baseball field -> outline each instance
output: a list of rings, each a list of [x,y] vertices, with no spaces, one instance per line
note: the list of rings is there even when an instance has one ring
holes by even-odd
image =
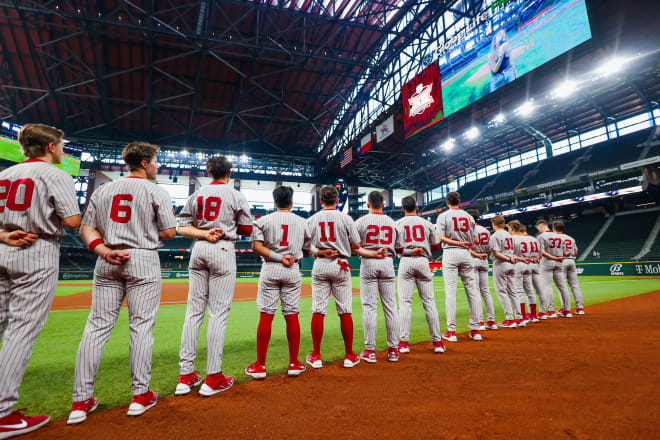
[[[424,369],[429,393],[443,393],[443,383],[455,376],[469,375],[472,368],[491,367],[469,354],[498,341],[498,349],[518,359],[521,353],[538,342],[539,338],[553,349],[565,346],[568,342],[553,334],[551,339],[545,338],[546,332],[557,329],[570,333],[572,327],[579,334],[585,324],[597,322],[615,330],[617,321],[605,324],[593,305],[658,290],[659,279],[643,279],[631,277],[580,277],[588,315],[570,320],[550,320],[518,330],[487,331],[483,343],[469,342],[466,334],[459,338],[460,343],[448,343],[448,353],[431,356],[428,331],[422,307],[417,296],[413,305],[411,344],[423,343],[420,348],[414,347],[413,354],[424,352]],[[70,408],[72,383],[76,354],[91,302],[91,283],[87,281],[62,281],[59,285],[53,311],[36,345],[21,387],[19,407],[28,407],[31,413],[47,413],[57,420],[66,417]],[[154,332],[155,338],[151,387],[162,398],[172,396],[178,377],[178,351],[185,310],[188,280],[163,280],[163,301]],[[254,361],[257,319],[255,279],[238,279],[235,301],[230,312],[224,353],[223,372],[234,377],[238,384],[252,380],[242,372],[245,366]],[[106,349],[97,379],[95,395],[101,402],[99,409],[83,426],[92,429],[97,420],[118,411],[103,412],[116,407],[125,407],[132,398],[128,357],[128,331],[127,312],[124,307]],[[566,376],[565,390],[579,390],[583,385],[570,380],[572,370],[544,371],[544,359],[533,357],[513,368],[506,380],[508,387],[526,386],[531,393],[544,393],[545,376]],[[267,366],[269,377],[266,381],[279,384],[278,395],[285,400],[294,390],[286,390],[293,379],[271,376],[286,371],[288,359],[284,322],[280,315],[274,321]],[[343,358],[343,344],[333,302],[326,320],[322,349],[324,365]],[[310,323],[311,317],[310,280],[305,278],[301,306],[301,360],[311,348]],[[486,393],[482,395],[446,395],[447,406],[460,406],[472,398],[486,402],[484,409],[495,407],[499,396]],[[355,321],[355,352],[363,348],[361,310],[359,296],[355,296],[353,302]],[[465,295],[459,292],[457,308],[458,332],[467,332],[468,310]],[[376,366],[362,364],[355,368],[374,378],[384,373],[391,366],[381,355]],[[406,393],[409,382],[392,382],[384,376],[381,386],[391,390],[393,400],[384,404],[395,405],[395,397]],[[353,372],[335,367],[321,370],[332,370],[332,385],[348,385]],[[444,329],[444,294],[442,277],[434,277],[436,300]],[[329,385],[320,379],[313,382],[297,397],[303,406],[306,398],[314,399],[317,388]],[[200,338],[197,369],[204,373],[206,345],[204,324]],[[525,368],[539,369],[536,382],[519,385],[518,381]],[[377,352],[386,349],[384,324],[381,311],[379,324]],[[56,434],[50,430],[62,428],[72,436],[73,431],[61,421],[38,433],[48,437]],[[244,385],[239,385],[227,393],[208,399],[209,405],[220,404]],[[336,417],[349,409],[328,401],[328,416]],[[587,354],[591,348],[571,338],[570,350]],[[145,428],[150,425],[144,422],[159,409],[133,421],[133,426]],[[172,398],[172,404],[187,405],[190,399],[201,399],[194,393],[194,397]],[[58,309],[57,304],[64,299],[75,302],[75,309]],[[404,375],[409,356],[403,356],[396,368]],[[404,404],[424,407],[424,402],[417,397]],[[258,387],[250,384],[252,398],[260,399]],[[359,278],[353,277],[354,295],[359,293]],[[498,322],[503,319],[500,305],[495,298]],[[625,335],[625,340],[637,338],[639,333]],[[621,319],[634,322],[638,317],[631,315]],[[308,379],[319,372],[309,371],[303,375]],[[457,370],[447,369],[450,359]],[[618,346],[613,341],[611,350],[619,350]],[[659,312],[660,300],[653,304]]]

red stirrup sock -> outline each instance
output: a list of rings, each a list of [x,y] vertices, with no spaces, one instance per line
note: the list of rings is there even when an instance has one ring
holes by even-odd
[[[340,315],[340,322],[341,330],[345,345],[346,354],[350,354],[353,353],[353,326],[352,315],[349,313]]]
[[[521,303],[523,304],[520,304],[521,310],[521,317],[523,320],[526,314],[526,307],[525,303]]]
[[[272,323],[274,316],[273,314],[261,313],[257,331],[257,365],[265,365],[267,352],[270,338],[271,334]]]
[[[298,360],[299,349],[301,333],[300,332],[300,327],[298,318],[298,314],[291,314],[285,316],[286,326],[286,331],[288,343],[290,359],[290,363]]]
[[[530,305],[531,309],[531,314],[534,316],[538,315],[537,314],[537,306],[536,304],[532,304]]]
[[[320,314],[313,314],[311,325],[311,331],[313,342],[313,355],[320,355],[320,351],[321,343],[323,335],[324,323],[324,315]]]

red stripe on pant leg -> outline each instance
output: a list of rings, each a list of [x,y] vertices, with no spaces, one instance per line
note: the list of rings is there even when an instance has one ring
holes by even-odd
[[[345,345],[345,350],[347,355],[353,353],[353,326],[352,315],[349,313],[340,315],[340,320],[341,330]]]
[[[298,314],[285,315],[286,327],[286,331],[288,343],[290,359],[290,363],[298,361],[299,348],[301,335],[299,322],[298,318]]]
[[[323,336],[324,322],[324,315],[320,314],[313,314],[311,325],[311,330],[313,342],[313,355],[320,355],[321,341]]]
[[[266,313],[261,313],[257,331],[257,365],[265,365],[268,346],[271,335],[272,322],[275,315]]]

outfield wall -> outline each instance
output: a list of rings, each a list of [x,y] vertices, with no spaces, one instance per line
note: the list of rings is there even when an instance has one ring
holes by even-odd
[[[576,264],[578,269],[578,274],[586,276],[625,276],[660,277],[660,261],[644,261],[636,262],[626,261],[624,262],[580,262]],[[93,271],[60,271],[59,276],[59,280],[89,280],[93,279]],[[176,271],[162,271],[162,279],[188,279],[188,271]],[[313,263],[313,259],[307,258],[301,262],[301,270],[304,276],[311,276],[311,271]],[[351,272],[352,276],[358,276],[360,263],[359,258],[352,256],[348,263],[352,266]],[[236,275],[240,278],[258,278],[259,272],[243,272],[239,271]],[[434,271],[434,276],[442,276],[442,269]]]

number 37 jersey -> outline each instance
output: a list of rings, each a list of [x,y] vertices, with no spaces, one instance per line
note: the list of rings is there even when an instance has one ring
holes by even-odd
[[[100,232],[105,244],[111,248],[119,246],[129,248],[154,250],[160,246],[158,231],[176,227],[176,220],[173,212],[171,199],[166,191],[153,182],[142,178],[127,177],[104,185],[92,194],[82,224],[96,228]]]

